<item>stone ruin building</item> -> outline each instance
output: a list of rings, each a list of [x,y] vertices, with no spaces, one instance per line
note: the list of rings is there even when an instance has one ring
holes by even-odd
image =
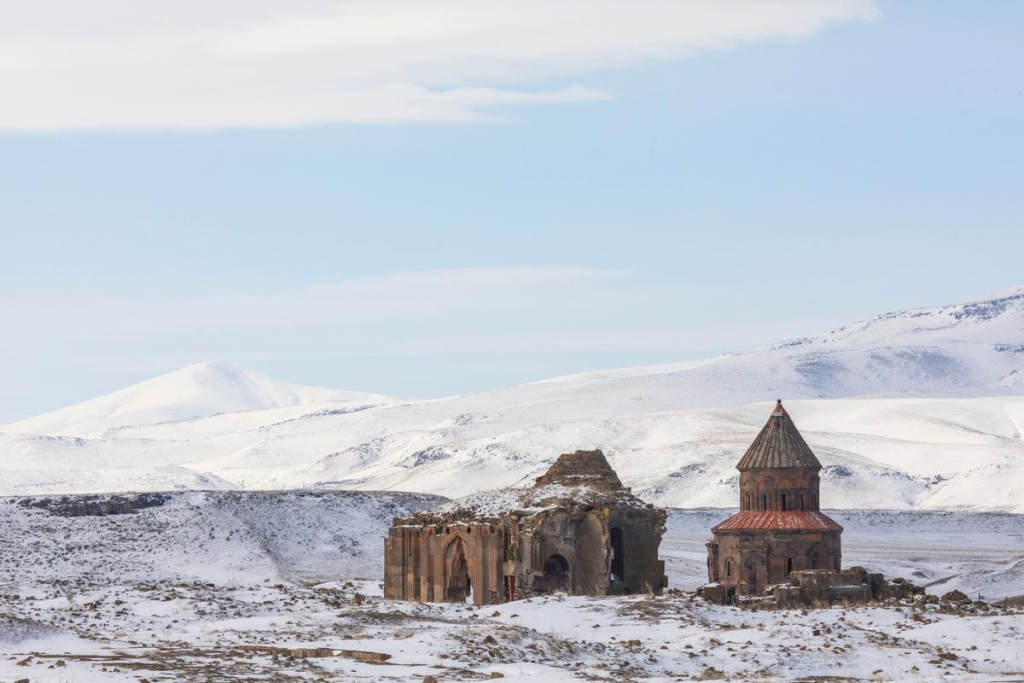
[[[806,570],[831,570],[838,573],[841,568],[841,526],[819,510],[819,472],[822,467],[779,400],[768,421],[737,465],[740,475],[740,512],[712,528],[713,540],[707,543],[709,580],[721,588],[726,600],[738,596],[763,594],[769,585],[789,583],[791,573]]]
[[[505,490],[480,494],[394,521],[385,540],[385,594],[386,598],[431,602],[472,602],[478,605],[499,603],[556,592],[578,595],[628,594],[643,591],[659,592],[668,584],[658,552],[665,529],[666,511],[644,503],[624,487],[600,450],[563,454],[530,490]]]

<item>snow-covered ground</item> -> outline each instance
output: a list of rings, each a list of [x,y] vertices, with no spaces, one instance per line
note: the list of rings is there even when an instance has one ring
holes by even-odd
[[[707,361],[579,374],[465,396],[419,402],[297,386],[216,364],[197,365],[61,411],[0,427],[0,494],[186,489],[288,489],[323,481],[352,490],[406,490],[460,496],[498,487],[528,484],[562,453],[582,448],[603,448],[625,483],[649,501],[675,507],[731,506],[737,501],[735,464],[766,419],[773,399],[780,396],[824,465],[822,501],[834,508],[979,509],[1024,512],[1024,287],[975,302],[889,314],[826,333]]]
[[[0,581],[117,581],[127,583],[158,581],[262,582],[266,579],[308,583],[345,578],[374,578],[382,575],[383,537],[391,521],[444,501],[426,494],[292,491],[276,492],[226,492],[176,492],[146,495],[25,497],[0,499]],[[140,508],[134,513],[94,516],[101,505],[125,501]]]
[[[952,680],[1007,681],[1024,678],[1024,613],[1017,607],[943,613],[937,605],[756,612],[707,605],[686,592],[659,597],[585,598],[552,597],[477,609],[469,605],[402,603],[381,599],[382,540],[390,519],[438,502],[436,498],[394,493],[326,492],[177,492],[139,497],[22,497],[0,501],[0,681],[28,679],[33,683],[121,681],[420,681],[427,675],[443,681],[478,681],[500,672],[508,681],[674,681],[678,679],[916,681]],[[991,601],[1024,592],[1024,517],[997,513],[833,512],[844,526],[844,565],[860,564],[929,585],[932,594],[958,588]],[[662,549],[673,586],[686,590],[703,582],[703,545],[711,525],[731,510],[673,510]],[[391,655],[385,664],[333,657],[306,660],[242,651],[248,645],[364,651]],[[132,514],[73,516],[128,500],[141,509]]]

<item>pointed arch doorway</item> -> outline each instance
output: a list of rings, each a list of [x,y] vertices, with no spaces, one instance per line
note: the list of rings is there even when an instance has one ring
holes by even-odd
[[[465,602],[472,597],[472,587],[471,574],[465,544],[459,535],[447,546],[444,557],[446,600],[450,602]]]

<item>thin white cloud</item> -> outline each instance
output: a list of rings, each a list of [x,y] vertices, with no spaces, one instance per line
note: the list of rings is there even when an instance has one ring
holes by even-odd
[[[839,22],[870,21],[879,14],[870,0],[434,0],[295,0],[287,4],[258,0],[133,0],[51,0],[47,2],[0,1],[0,129],[35,131],[114,128],[202,129],[245,126],[292,126],[338,122],[459,122],[487,120],[494,106],[593,100],[605,95],[571,81],[593,71],[678,60],[700,51],[731,47],[746,42],[808,38]]]

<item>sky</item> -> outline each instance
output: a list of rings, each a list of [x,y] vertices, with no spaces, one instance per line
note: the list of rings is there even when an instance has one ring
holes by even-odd
[[[704,358],[810,333],[887,311],[967,300],[1024,283],[1024,75],[1024,3],[685,0],[491,1],[233,0],[0,2],[0,423],[56,409],[192,363],[217,360],[300,383],[415,397],[454,395],[580,371]]]

